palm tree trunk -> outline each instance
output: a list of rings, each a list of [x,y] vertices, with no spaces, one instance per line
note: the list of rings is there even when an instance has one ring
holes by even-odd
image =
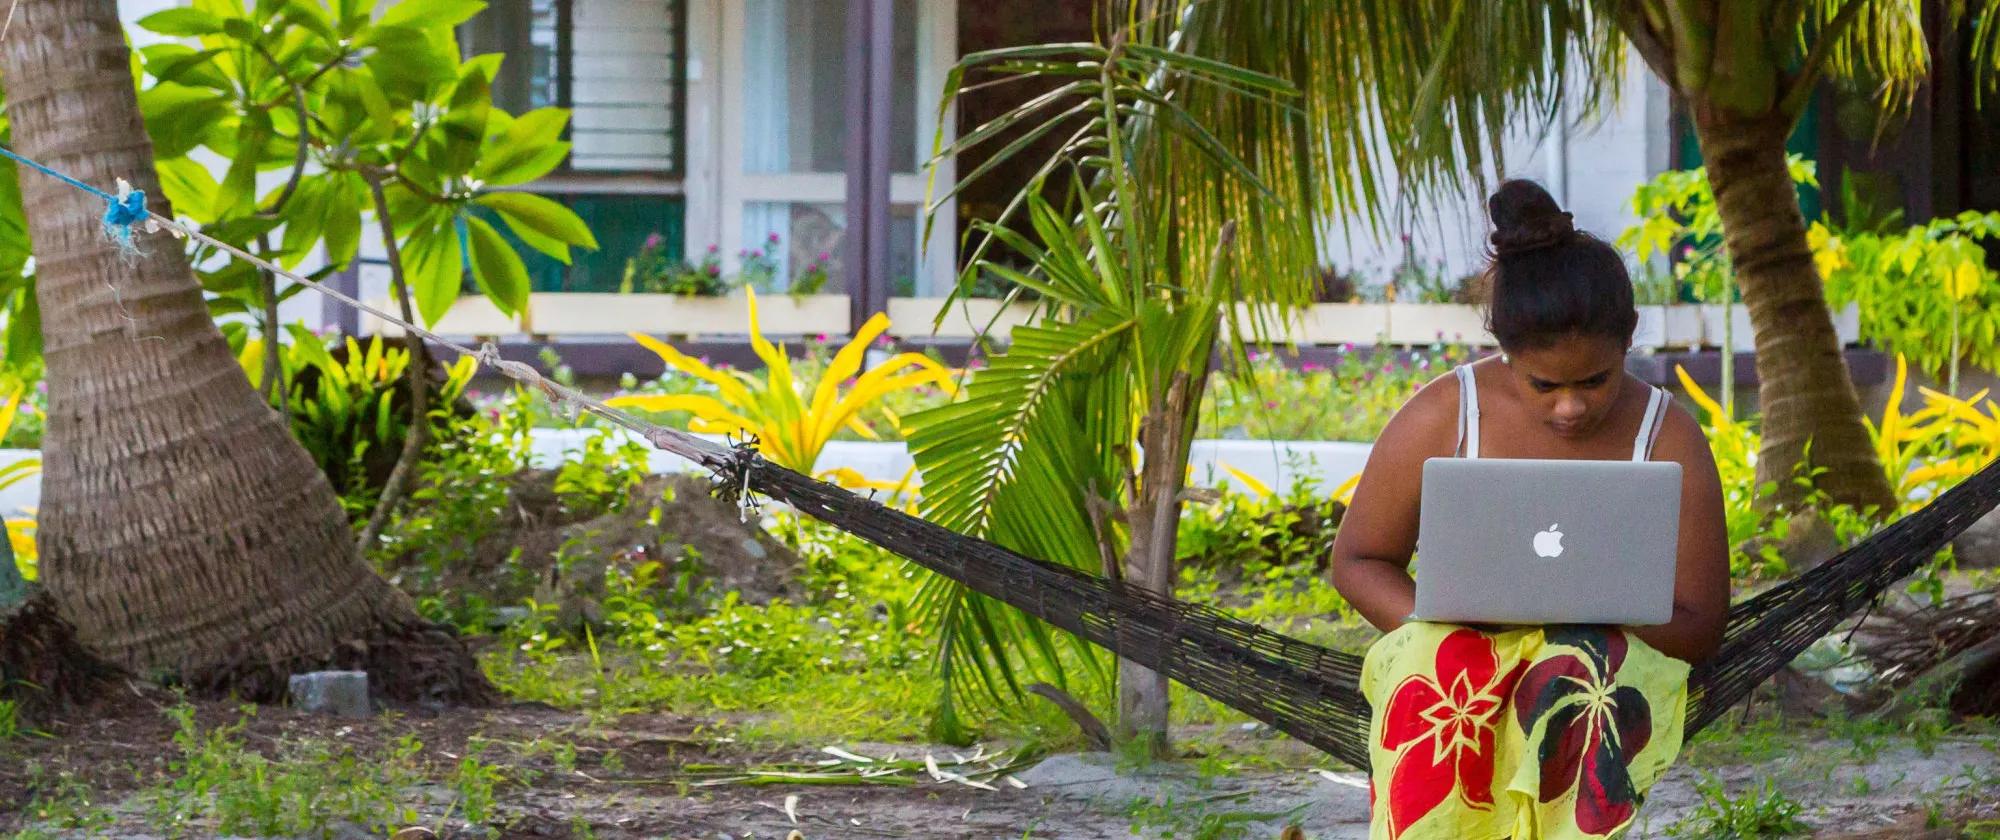
[[[249,699],[282,698],[288,673],[330,666],[368,669],[376,692],[396,699],[482,700],[491,691],[463,644],[419,618],[409,600],[364,564],[331,486],[244,376],[211,319],[180,245],[168,237],[144,237],[138,257],[126,256],[99,231],[103,202],[49,178],[27,172],[21,180],[38,267],[49,390],[39,534],[43,582],[86,646],[140,673],[174,675],[198,689],[232,690]],[[136,97],[115,0],[44,0],[22,4],[0,54],[18,150],[100,188],[123,176],[151,196],[161,195]]]
[[[1807,241],[1806,226],[1785,161],[1784,140],[1791,122],[1775,117],[1746,119],[1698,103],[1692,110],[1724,232],[1726,247],[1754,329],[1763,437],[1758,462],[1758,483],[1775,482],[1779,491],[1772,502],[1790,504],[1805,494],[1793,481],[1795,467],[1805,461],[1810,446],[1810,466],[1825,470],[1814,483],[1834,501],[1864,508],[1875,505],[1883,516],[1893,512],[1895,498],[1862,421],[1861,407],[1841,351]]]
[[[1144,454],[1137,497],[1129,511],[1130,539],[1121,577],[1127,584],[1171,598],[1177,574],[1175,560],[1182,493],[1192,429],[1193,409],[1199,405],[1201,384],[1205,384],[1205,369],[1197,381],[1185,372],[1175,375],[1166,393],[1141,424],[1141,447]],[[1119,659],[1119,697],[1118,736],[1121,741],[1137,743],[1153,757],[1165,757],[1168,751],[1169,681],[1165,676],[1125,658]],[[1167,640],[1152,639],[1150,643],[1165,644]]]

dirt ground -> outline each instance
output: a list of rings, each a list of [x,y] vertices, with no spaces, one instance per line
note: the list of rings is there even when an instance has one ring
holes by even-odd
[[[1250,769],[1205,772],[1195,759],[1144,772],[1120,771],[1106,754],[1061,754],[983,776],[985,789],[949,776],[983,764],[964,749],[907,744],[835,744],[855,757],[905,762],[872,784],[752,784],[755,769],[838,761],[820,747],[752,747],[734,742],[716,721],[668,714],[634,715],[599,726],[583,716],[532,704],[431,715],[391,713],[356,723],[269,707],[249,717],[239,739],[260,752],[311,738],[351,746],[359,756],[383,756],[400,737],[412,736],[424,745],[416,760],[433,780],[445,779],[475,737],[489,742],[484,755],[514,778],[497,791],[497,816],[485,824],[500,837],[696,838],[873,837],[973,838],[1276,837],[1289,821],[1320,840],[1366,837],[1366,795],[1363,776],[1332,770],[1310,750],[1252,727],[1183,733],[1221,759],[1255,756]],[[1761,763],[1707,768],[1736,791],[1771,779],[1804,807],[1801,817],[1824,837],[1916,838],[1970,836],[1948,828],[2000,819],[2000,745],[1993,738],[1947,737],[1925,753],[1904,739],[1890,739],[1863,762],[1841,744],[1813,744]],[[159,780],[177,754],[174,725],[159,700],[134,697],[113,711],[79,722],[45,727],[44,734],[0,742],[0,830],[16,830],[33,780],[68,773],[108,807],[115,825],[61,836],[152,838],[146,807],[134,793]],[[1655,788],[1632,837],[1655,837],[1699,806],[1702,772],[1682,766]],[[419,811],[423,828],[398,838],[487,836],[447,817],[451,798],[440,782],[410,789],[407,802]],[[234,723],[239,711],[226,703],[196,706],[202,729]],[[562,760],[536,745],[568,744],[575,758]],[[358,826],[340,826],[331,837],[374,837]],[[920,765],[927,755],[942,765],[937,776]]]

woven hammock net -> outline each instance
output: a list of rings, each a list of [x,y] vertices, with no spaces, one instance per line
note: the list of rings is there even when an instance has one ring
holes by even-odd
[[[1011,551],[993,543],[959,534],[825,482],[771,464],[746,449],[699,458],[732,489],[746,488],[792,507],[1176,680],[1359,768],[1367,766],[1370,708],[1358,689],[1361,657],[1288,637],[1202,605],[1183,602]],[[1690,675],[1689,734],[1711,723],[1816,641],[1899,580],[1918,570],[1954,537],[2000,503],[2000,461],[1995,461],[1924,507],[1815,568],[1733,606],[1720,652]]]

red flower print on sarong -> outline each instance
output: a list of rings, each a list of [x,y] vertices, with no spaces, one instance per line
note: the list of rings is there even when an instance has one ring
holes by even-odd
[[[1553,656],[1536,663],[1518,683],[1513,702],[1523,732],[1533,733],[1536,721],[1547,721],[1537,752],[1540,770],[1539,800],[1547,804],[1576,789],[1574,821],[1579,829],[1590,834],[1608,834],[1633,818],[1639,797],[1628,771],[1629,760],[1644,749],[1652,734],[1649,704],[1637,688],[1617,685],[1614,677],[1627,656],[1627,640],[1621,631],[1579,627],[1550,629],[1548,643],[1574,647],[1581,653]]]
[[[1382,727],[1383,748],[1398,752],[1387,791],[1391,836],[1397,836],[1456,792],[1468,807],[1486,811],[1493,806],[1491,791],[1494,773],[1495,716],[1523,670],[1519,666],[1501,675],[1494,643],[1476,630],[1456,630],[1439,643],[1435,663],[1435,677],[1419,674],[1404,679],[1390,699]]]

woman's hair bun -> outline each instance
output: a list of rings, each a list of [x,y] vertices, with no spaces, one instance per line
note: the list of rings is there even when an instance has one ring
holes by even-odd
[[[1487,208],[1494,227],[1490,240],[1495,258],[1504,258],[1512,255],[1568,243],[1573,237],[1575,230],[1571,214],[1562,210],[1551,195],[1539,185],[1531,181],[1515,179],[1504,182],[1487,201]]]

